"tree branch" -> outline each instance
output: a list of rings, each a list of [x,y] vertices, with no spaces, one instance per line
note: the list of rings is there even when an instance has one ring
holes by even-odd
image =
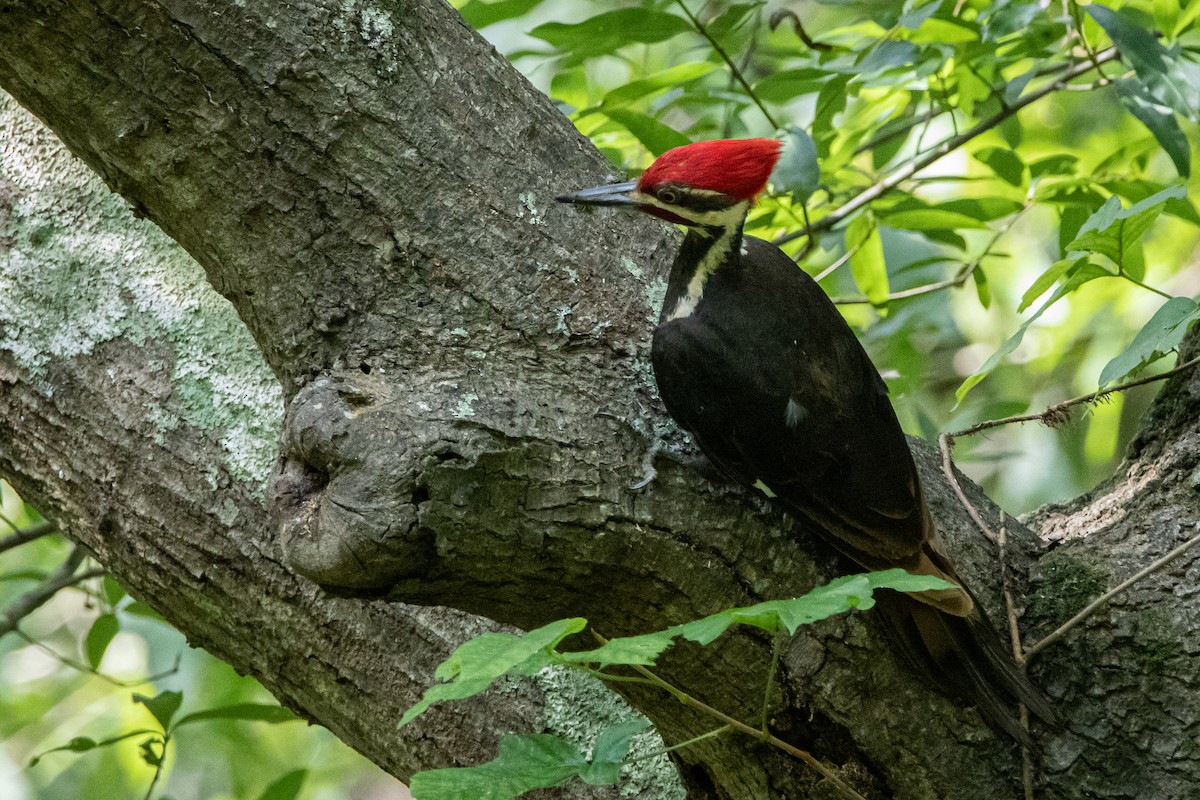
[[[776,238],[774,243],[781,245],[799,238],[830,230],[844,220],[875,200],[883,196],[920,171],[982,134],[991,130],[1029,105],[1065,87],[1068,82],[1119,56],[1114,47],[1097,55],[1096,60],[1077,64],[1070,68],[1058,79],[1020,98],[1017,102],[1003,108],[1000,112],[957,135],[948,138],[861,192],[838,208],[808,227]]]

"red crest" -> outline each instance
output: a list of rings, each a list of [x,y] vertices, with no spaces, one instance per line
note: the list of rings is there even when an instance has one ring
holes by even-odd
[[[703,141],[671,149],[663,154],[647,169],[638,182],[639,191],[651,192],[659,185],[674,183],[689,187],[715,191],[740,200],[750,200],[762,192],[780,156],[781,141],[775,139],[755,138]]]

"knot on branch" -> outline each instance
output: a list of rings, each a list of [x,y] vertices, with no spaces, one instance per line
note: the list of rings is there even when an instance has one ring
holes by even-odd
[[[394,387],[364,374],[324,377],[303,388],[291,402],[284,418],[280,463],[271,489],[272,513],[288,566],[325,587],[357,591],[384,590],[402,578],[423,572],[432,558],[432,535],[419,525],[419,506],[429,498],[418,482],[422,465],[433,453],[446,450],[445,428],[422,416],[410,398],[396,398]]]

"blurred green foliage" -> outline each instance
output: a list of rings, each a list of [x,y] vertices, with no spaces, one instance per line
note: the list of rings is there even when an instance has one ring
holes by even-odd
[[[134,697],[170,699],[180,693],[162,775],[152,796],[177,800],[400,800],[408,796],[402,785],[322,729],[295,719],[260,685],[202,650],[189,648],[183,636],[160,619],[149,607],[131,598],[109,577],[97,577],[61,591],[48,603],[21,621],[20,631],[0,638],[0,796],[7,800],[133,800],[146,797],[156,769],[148,762],[163,754],[157,714],[165,716],[163,706]],[[65,561],[71,547],[62,537],[52,534],[0,553],[0,615]],[[8,522],[21,529],[40,521],[8,485],[0,480],[0,542],[13,532]],[[94,747],[95,742],[143,731],[109,746]],[[207,710],[211,719],[187,719],[187,715]]]

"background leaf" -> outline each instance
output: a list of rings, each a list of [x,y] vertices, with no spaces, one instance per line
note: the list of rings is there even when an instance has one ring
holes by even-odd
[[[1178,347],[1191,324],[1200,317],[1200,308],[1195,301],[1184,297],[1176,297],[1166,301],[1138,333],[1125,351],[1109,362],[1102,370],[1098,384],[1103,387],[1141,368]]]

